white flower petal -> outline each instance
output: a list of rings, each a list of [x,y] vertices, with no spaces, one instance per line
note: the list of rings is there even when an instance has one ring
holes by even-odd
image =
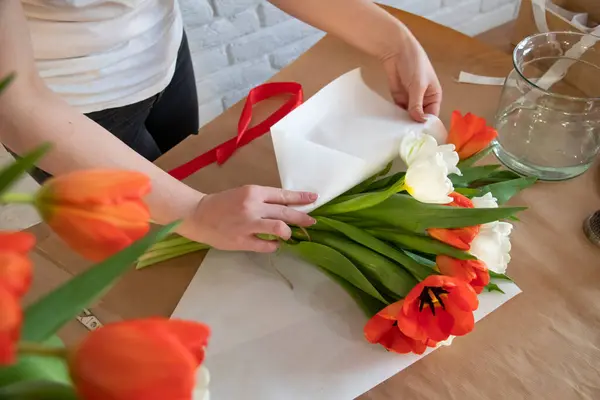
[[[416,131],[410,131],[401,139],[399,155],[408,167],[419,158],[423,158],[435,154],[437,147],[437,142],[432,136]]]
[[[494,222],[496,223],[485,224],[480,227],[480,231],[476,236],[471,244],[470,253],[485,263],[488,269],[497,273],[505,273],[508,265],[511,259],[509,253],[511,249],[510,237],[509,236],[512,230],[512,224],[505,222]]]
[[[497,208],[498,206],[497,199],[493,197],[493,195],[489,192],[480,197],[474,197],[471,199],[475,208]]]
[[[452,183],[448,178],[448,170],[441,154],[437,152],[435,155],[425,158],[421,158],[408,167],[405,177],[405,183],[409,194],[419,201],[424,203],[445,204],[452,202],[452,198],[448,195],[454,191]]]
[[[208,369],[203,365],[198,368],[196,372],[196,384],[194,389],[192,393],[192,400],[210,400],[210,395],[208,387],[210,382],[210,375]]]
[[[450,346],[455,338],[457,336],[454,336],[450,335],[446,340],[438,342],[436,346],[436,348],[438,348],[442,346]]]
[[[455,150],[455,146],[452,144],[447,144],[438,147],[437,152],[441,153],[444,161],[447,167],[449,174],[454,174],[462,176],[461,172],[457,167],[458,161],[459,163],[459,158],[458,154]]]

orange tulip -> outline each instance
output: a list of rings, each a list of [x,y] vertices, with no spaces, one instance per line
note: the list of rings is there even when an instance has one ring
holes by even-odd
[[[419,354],[423,354],[428,346],[433,348],[438,343],[431,341],[427,342],[415,340],[407,336],[399,329],[398,324],[397,317],[401,312],[404,301],[401,300],[388,306],[379,312],[368,321],[364,328],[364,334],[367,341],[374,344],[380,344],[389,351],[401,354],[414,353]]]
[[[196,370],[203,361],[205,348],[209,338],[209,328],[205,325],[188,321],[153,318],[149,319],[125,321],[104,326],[88,334],[80,345],[71,350],[68,357],[69,366],[74,384],[81,397],[87,400],[191,400],[194,387]]]
[[[431,228],[427,229],[428,234],[432,237],[438,240],[461,250],[469,250],[471,244],[475,237],[479,232],[479,225],[475,226],[458,228]],[[472,201],[463,195],[453,191],[449,196],[453,198],[453,201],[446,205],[457,207],[470,208],[474,208]]]
[[[20,330],[22,322],[22,311],[20,306],[18,297],[16,296],[4,286],[0,286],[0,365],[6,365],[11,364],[15,361],[16,353],[16,347],[20,334]]]
[[[21,297],[26,293],[30,286],[32,278],[32,266],[31,262],[27,256],[27,254],[33,247],[35,243],[35,237],[29,233],[23,232],[0,232],[0,285],[17,298]]]
[[[78,171],[50,179],[42,188],[36,199],[36,203],[42,217],[55,232],[71,247],[90,260],[100,261],[120,251],[145,235],[149,229],[150,212],[141,198],[150,191],[150,179],[144,175],[136,172],[109,170],[92,170],[90,171]]]
[[[464,281],[470,284],[477,294],[481,293],[490,280],[490,276],[486,266],[481,260],[460,260],[444,255],[438,255],[436,258],[436,263],[441,273],[445,275],[455,277]]]
[[[477,295],[471,286],[465,282],[457,278],[440,275],[431,275],[412,289],[404,300],[401,311],[398,315],[397,320],[399,329],[407,336],[418,341],[431,340],[437,342],[445,340],[451,335],[461,336],[471,332],[474,327],[474,321],[473,310],[477,309],[478,305]]]
[[[497,136],[497,131],[493,128],[486,125],[486,120],[471,113],[468,113],[463,117],[459,111],[453,111],[451,119],[451,123],[447,143],[455,145],[455,149],[461,160],[465,159],[482,150]]]

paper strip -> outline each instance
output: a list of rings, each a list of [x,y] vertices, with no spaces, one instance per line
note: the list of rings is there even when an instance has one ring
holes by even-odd
[[[532,0],[532,7],[535,21],[538,31],[544,33],[549,31],[549,29],[546,18],[546,0]]]
[[[474,84],[485,85],[500,86],[504,85],[506,78],[500,77],[495,77],[485,76],[473,74],[467,72],[461,71],[458,78],[457,82],[462,83]]]

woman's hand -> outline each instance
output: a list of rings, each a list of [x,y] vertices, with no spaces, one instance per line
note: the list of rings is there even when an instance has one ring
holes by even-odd
[[[421,122],[425,122],[425,114],[439,115],[442,98],[442,91],[439,81],[427,55],[417,39],[406,28],[403,43],[397,46],[397,50],[382,57],[383,66],[387,75],[393,99],[400,106],[406,109],[414,120]]]
[[[235,250],[261,252],[274,252],[278,247],[278,242],[257,239],[256,234],[271,234],[286,240],[291,237],[291,231],[288,224],[306,227],[314,224],[315,220],[305,213],[292,209],[287,205],[305,205],[313,202],[318,198],[315,194],[303,192],[295,192],[274,188],[258,186],[246,186],[204,196],[200,201],[190,220],[185,222],[180,233],[192,240],[207,244],[215,248],[223,250]]]

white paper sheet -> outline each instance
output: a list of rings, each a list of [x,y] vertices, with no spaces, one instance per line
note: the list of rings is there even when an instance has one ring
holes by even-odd
[[[426,131],[442,143],[446,140],[447,133],[441,121],[436,116],[428,116],[428,121],[424,124],[413,121],[405,110],[386,100],[369,88],[363,81],[360,70],[356,69],[343,75],[325,87],[271,128],[271,134],[283,189],[309,191],[319,194],[319,198],[313,205],[298,208],[308,212],[326,203],[385,167],[388,162],[397,157],[401,137],[411,130]]]
[[[223,252],[211,250],[204,261],[172,316],[203,322],[211,325],[212,333],[206,362],[211,374],[211,399],[216,400],[351,400],[414,363],[434,349],[422,356],[389,354],[380,346],[367,343],[364,339],[362,329],[366,319],[354,302],[339,286],[309,264],[288,255],[265,255]],[[479,296],[480,305],[474,316],[479,320],[519,293],[520,289],[512,283],[498,284],[507,294],[485,293]],[[293,290],[278,273],[275,267],[292,283]],[[456,340],[470,340],[468,335]]]

